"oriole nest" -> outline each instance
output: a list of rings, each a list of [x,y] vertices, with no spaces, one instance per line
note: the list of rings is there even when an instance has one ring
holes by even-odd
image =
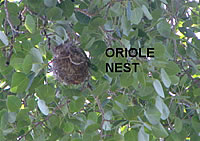
[[[84,51],[81,49],[77,47],[71,42],[66,42],[68,43],[62,44],[53,48],[53,72],[57,80],[66,85],[71,84],[79,84],[85,81],[89,74],[88,71],[88,59]]]

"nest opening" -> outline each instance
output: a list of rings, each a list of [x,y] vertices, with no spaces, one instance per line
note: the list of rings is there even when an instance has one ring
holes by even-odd
[[[88,59],[84,51],[78,47],[76,47],[72,42],[68,42],[60,45],[53,48],[53,62],[52,60],[53,66],[53,72],[57,80],[66,85],[71,84],[79,84],[85,81],[89,74],[88,71]]]

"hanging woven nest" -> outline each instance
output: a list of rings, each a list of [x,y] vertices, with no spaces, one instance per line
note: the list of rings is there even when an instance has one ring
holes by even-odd
[[[69,84],[79,84],[85,81],[88,76],[88,59],[86,55],[83,50],[77,47],[71,42],[67,42],[67,43],[57,46],[54,48],[53,49],[53,72],[57,80],[64,84],[68,85]]]

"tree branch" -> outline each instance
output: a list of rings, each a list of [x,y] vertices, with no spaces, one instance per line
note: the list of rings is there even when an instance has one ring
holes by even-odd
[[[43,120],[38,122],[34,125],[35,126],[31,128],[28,132],[23,135],[18,137],[17,140],[18,141],[22,140],[24,137],[25,137],[33,130],[38,126],[44,124],[44,121],[45,123],[48,119],[49,121],[49,118],[55,114],[57,110],[60,110],[64,105],[65,107],[65,105],[70,103],[70,100],[65,100],[67,101],[63,104],[58,105],[52,112],[53,113],[51,113]]]
[[[104,137],[103,132],[103,127],[104,121],[106,121],[104,117],[104,109],[103,109],[99,99],[98,96],[95,98],[100,112],[101,112],[102,118],[101,126],[101,130],[100,133],[102,139]]]
[[[6,19],[11,28],[11,30],[17,33],[23,34],[26,32],[22,31],[16,30],[13,25],[11,21],[10,22],[10,17],[7,6],[7,0],[4,0],[4,8],[6,15]]]

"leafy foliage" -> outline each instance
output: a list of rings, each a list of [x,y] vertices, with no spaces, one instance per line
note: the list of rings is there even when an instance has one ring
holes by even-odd
[[[167,141],[200,140],[200,40],[198,34],[200,30],[200,3],[193,0],[82,0],[73,1],[69,0],[24,0],[20,1],[6,0],[0,0],[0,7],[0,129],[0,141],[22,140],[33,141],[91,141],[95,140],[116,141],[152,141],[163,139]],[[81,85],[64,85],[56,80],[52,74],[52,48],[69,40],[75,42],[83,50],[89,54],[90,62],[90,79]],[[133,48],[155,48],[155,57],[144,58],[130,57],[106,57],[105,51],[108,47],[128,49]],[[136,72],[106,72],[106,63],[140,63]],[[145,50],[141,53],[145,54]]]

